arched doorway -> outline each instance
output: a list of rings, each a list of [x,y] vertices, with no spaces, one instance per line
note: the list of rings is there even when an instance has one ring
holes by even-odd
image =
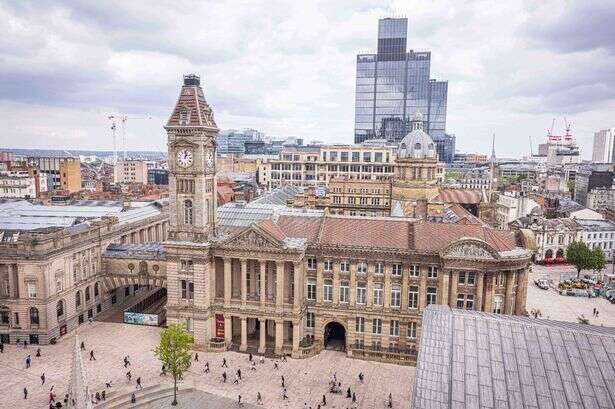
[[[550,249],[548,249],[545,253],[545,258],[548,259],[553,258],[553,251]]]
[[[560,249],[557,250],[556,254],[556,258],[564,258],[564,250],[560,248]]]
[[[324,332],[324,345],[326,349],[336,350],[341,351],[345,351],[346,347],[346,331],[343,325],[337,322],[333,321],[328,323],[325,327]]]

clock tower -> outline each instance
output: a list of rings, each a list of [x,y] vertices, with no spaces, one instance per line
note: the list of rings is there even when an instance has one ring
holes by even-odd
[[[165,127],[168,137],[168,152],[170,213],[169,240],[177,241],[205,242],[215,234],[216,214],[216,192],[215,173],[216,139],[219,130],[214,120],[212,111],[205,99],[198,75],[185,75],[183,85],[175,107]]]

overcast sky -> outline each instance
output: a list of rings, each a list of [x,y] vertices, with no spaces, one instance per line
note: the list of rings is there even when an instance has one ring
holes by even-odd
[[[108,113],[127,113],[128,149],[167,149],[163,126],[175,102],[184,73],[200,73],[204,91],[221,129],[251,127],[273,136],[293,136],[347,144],[353,142],[355,54],[376,50],[378,17],[401,16],[408,17],[408,48],[432,51],[432,77],[449,81],[447,132],[457,135],[457,151],[489,153],[492,133],[496,133],[498,157],[528,155],[530,134],[535,146],[543,140],[553,118],[557,118],[555,130],[562,133],[566,116],[586,158],[590,157],[593,131],[615,125],[615,2],[611,1],[475,1],[387,1],[331,0],[321,2],[295,1],[78,1],[1,1],[0,6],[0,115],[3,123],[0,147],[111,149]]]

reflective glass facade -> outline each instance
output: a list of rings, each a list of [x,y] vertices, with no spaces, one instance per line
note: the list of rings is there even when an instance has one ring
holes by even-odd
[[[410,120],[416,112],[420,112],[425,120],[424,128],[435,141],[445,139],[447,92],[447,82],[430,79],[430,52],[406,52],[407,32],[407,19],[386,18],[379,20],[378,51],[376,54],[361,54],[357,56],[356,98],[355,109],[355,144],[370,139],[386,139],[397,143],[410,131]]]

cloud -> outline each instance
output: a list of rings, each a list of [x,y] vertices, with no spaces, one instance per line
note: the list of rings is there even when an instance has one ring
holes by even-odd
[[[12,1],[0,3],[0,116],[6,119],[0,146],[102,148],[109,138],[108,113],[126,113],[135,119],[128,122],[129,149],[165,149],[165,135],[162,127],[177,97],[183,73],[200,73],[207,100],[215,110],[217,123],[223,128],[255,127],[273,136],[294,135],[334,143],[353,142],[356,53],[376,50],[377,18],[401,14],[409,18],[408,49],[432,51],[431,77],[449,81],[447,130],[457,135],[458,149],[489,152],[491,133],[498,134],[498,153],[510,156],[527,153],[528,149],[516,142],[520,136],[542,135],[553,117],[569,117],[580,140],[589,141],[594,130],[611,125],[614,89],[613,20],[615,6],[606,2],[569,2],[551,0],[544,3],[472,1],[463,3],[451,0],[433,2],[398,0],[385,1],[355,0],[306,2],[245,0],[241,2],[169,0],[155,3],[144,1]]]

